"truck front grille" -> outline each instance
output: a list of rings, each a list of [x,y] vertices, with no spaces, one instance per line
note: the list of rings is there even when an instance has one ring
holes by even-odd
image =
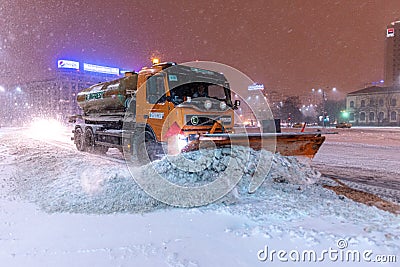
[[[232,120],[231,116],[210,115],[206,116],[207,115],[186,115],[185,118],[185,124],[188,126],[212,126],[218,119],[223,125],[227,125],[231,124]]]

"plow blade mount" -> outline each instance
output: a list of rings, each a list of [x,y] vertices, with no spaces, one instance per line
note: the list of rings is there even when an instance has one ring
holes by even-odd
[[[322,136],[320,132],[316,132],[312,133],[308,132],[304,133],[300,132],[294,133],[259,133],[237,134],[217,133],[219,134],[205,134],[200,136],[198,140],[190,141],[188,145],[181,151],[185,152],[197,150],[201,148],[216,147],[243,146],[248,146],[255,150],[263,149],[286,156],[305,156],[311,158],[313,158],[318,151],[325,139],[325,136]]]

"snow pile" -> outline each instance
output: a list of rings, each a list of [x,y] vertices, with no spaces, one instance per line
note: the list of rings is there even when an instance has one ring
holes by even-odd
[[[30,153],[23,147],[19,150],[13,153],[17,155],[18,172],[13,178],[18,185],[14,191],[20,195],[38,204],[47,212],[102,213],[127,212],[143,212],[166,207],[168,206],[149,196],[135,181],[123,162],[108,161],[102,157],[100,161],[96,156],[88,154],[79,154],[62,151],[61,155],[56,155],[52,152]],[[155,170],[167,179],[177,185],[196,186],[213,182],[219,175],[226,176],[237,176],[238,180],[243,179],[235,190],[222,200],[226,202],[238,201],[241,197],[236,194],[237,190],[242,195],[248,194],[249,180],[254,179],[270,180],[276,182],[294,184],[311,184],[319,177],[319,173],[315,172],[306,164],[299,162],[295,157],[285,157],[265,151],[260,152],[241,147],[235,147],[204,151],[196,151],[177,156],[167,157],[142,167],[134,169],[132,174],[137,176],[150,177]]]
[[[259,151],[240,146],[229,148],[203,150],[191,152],[175,156],[169,156],[142,168],[135,177],[136,181],[143,186],[145,191],[161,201],[174,205],[188,207],[202,205],[211,203],[225,195],[221,200],[230,203],[240,201],[240,195],[244,195],[254,191],[265,181],[271,180],[274,182],[301,185],[313,184],[320,177],[319,173],[311,169],[309,165],[293,157],[286,157],[263,150]]]
[[[147,176],[154,175],[154,170],[164,178],[178,185],[200,185],[214,181],[220,174],[228,175],[232,176],[239,175],[244,178],[248,178],[252,177],[264,179],[271,179],[276,182],[282,183],[301,184],[312,184],[320,177],[320,173],[311,168],[305,161],[301,161],[294,157],[288,157],[275,154],[265,150],[257,151],[246,147],[236,146],[232,148],[226,148],[211,150],[196,151],[169,157],[153,162],[151,167],[147,166],[142,168],[142,175]],[[235,168],[229,168],[232,164]]]
[[[274,155],[272,163],[272,170],[269,174],[273,181],[281,183],[300,184],[312,184],[318,181],[321,175],[319,172],[312,168],[310,166],[307,161],[302,161],[295,157],[287,157],[278,155]]]
[[[92,166],[82,168],[77,174],[77,176],[62,176],[44,183],[39,186],[34,186],[27,192],[27,196],[30,200],[39,204],[46,212],[63,212],[86,213],[103,213],[126,212],[140,212],[149,211],[157,207],[165,206],[147,195],[135,182],[126,170],[122,170],[117,166],[107,167]]]
[[[48,212],[102,213],[125,212],[144,212],[168,206],[150,197],[134,180],[139,177],[146,179],[153,176],[151,171],[161,173],[168,180],[177,185],[196,186],[212,183],[218,177],[235,177],[231,189],[241,180],[237,188],[222,201],[228,202],[237,201],[242,198],[235,193],[247,194],[250,180],[264,181],[264,179],[287,183],[302,184],[312,183],[318,176],[311,168],[293,158],[274,155],[266,150],[261,152],[242,147],[238,147],[197,151],[178,156],[168,157],[139,168],[128,169],[125,161],[105,156],[99,156],[86,153],[82,153],[68,147],[55,148],[52,144],[46,144],[37,139],[29,142],[20,142],[12,136],[2,139],[13,144],[4,154],[13,168],[12,175],[5,184],[12,185],[13,196],[18,195],[35,203]]]

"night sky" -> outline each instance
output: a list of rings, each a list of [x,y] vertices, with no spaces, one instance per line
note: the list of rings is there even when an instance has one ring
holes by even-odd
[[[139,70],[141,66],[149,65],[151,55],[158,55],[165,61],[183,62],[197,60],[203,60],[220,62],[238,69],[254,80],[265,84],[266,88],[289,94],[305,94],[316,88],[337,87],[340,92],[349,92],[362,88],[366,82],[380,81],[383,77],[383,60],[385,31],[387,24],[400,17],[400,0],[372,1],[361,0],[341,1],[288,1],[284,0],[268,1],[106,1],[70,1],[18,0],[10,1],[0,0],[0,86],[45,78],[55,69],[57,58],[78,60],[96,64]]]

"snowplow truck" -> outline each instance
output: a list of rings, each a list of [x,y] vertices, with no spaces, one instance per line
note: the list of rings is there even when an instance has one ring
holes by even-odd
[[[255,133],[241,132],[234,128],[234,111],[240,104],[239,99],[232,102],[230,86],[226,78],[223,74],[214,71],[168,62],[142,68],[138,73],[132,72],[125,73],[125,77],[112,81],[96,84],[78,93],[77,102],[83,111],[82,115],[73,116],[70,121],[75,123],[73,140],[78,150],[87,152],[106,153],[109,148],[117,148],[126,155],[127,153],[141,164],[147,163],[161,157],[166,154],[176,154],[209,147],[224,147],[234,145],[249,146],[255,150],[266,149],[272,152],[278,152],[283,155],[313,157],[326,138],[320,132],[268,133]]]

